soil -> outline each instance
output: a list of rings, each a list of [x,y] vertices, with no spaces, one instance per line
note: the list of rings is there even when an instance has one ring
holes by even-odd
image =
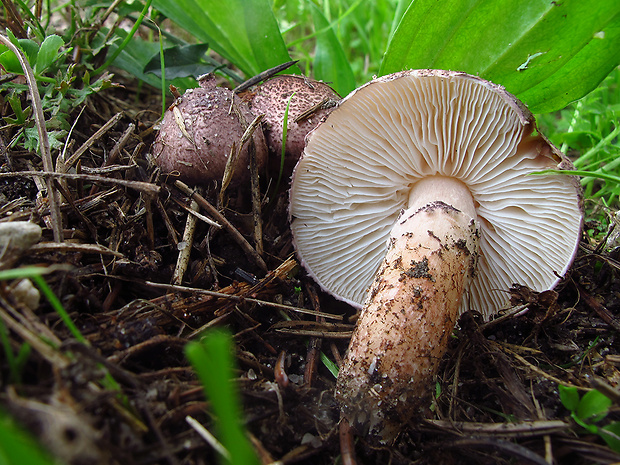
[[[214,423],[208,399],[184,355],[184,346],[207,328],[226,327],[233,333],[236,350],[235,384],[243,400],[243,419],[262,463],[301,464],[450,464],[555,463],[559,464],[616,463],[620,458],[599,436],[578,427],[560,401],[558,384],[577,386],[582,394],[594,387],[615,401],[601,425],[619,420],[620,353],[618,340],[620,293],[618,250],[608,251],[585,235],[573,268],[556,290],[538,293],[517,285],[510,291],[514,307],[486,323],[474,311],[463,315],[445,357],[428,410],[406,423],[393,445],[375,445],[362,436],[348,437],[339,427],[339,409],[333,397],[335,377],[321,361],[321,353],[337,363],[344,355],[355,319],[355,310],[321,292],[297,265],[288,225],[286,185],[274,193],[274,172],[261,177],[261,215],[254,215],[249,194],[240,189],[227,194],[221,204],[217,185],[181,190],[172,177],[163,177],[148,159],[161,106],[156,96],[127,87],[107,90],[90,98],[72,133],[67,155],[75,153],[108,122],[111,126],[93,139],[70,172],[108,177],[105,183],[82,178],[57,180],[53,186],[62,194],[61,217],[64,240],[54,248],[47,195],[31,177],[16,174],[20,171],[43,170],[39,155],[7,148],[18,128],[5,128],[0,135],[4,146],[0,180],[0,221],[31,220],[45,228],[41,243],[4,268],[33,265],[46,267],[45,279],[88,343],[79,343],[46,299],[30,310],[13,290],[14,281],[0,281],[0,309],[8,334],[9,346],[16,355],[28,340],[31,349],[18,374],[12,373],[5,353],[0,361],[0,402],[67,464],[208,464],[220,461],[214,450],[185,419],[191,416],[212,432]],[[214,205],[234,227],[218,228],[198,219],[193,240],[183,239],[193,191],[201,215],[210,216],[204,201]],[[188,265],[178,286],[171,285],[180,251],[191,246]],[[240,245],[233,228],[260,254],[265,265]],[[158,187],[156,195],[145,192],[139,182]],[[255,218],[260,218],[262,234],[255,236]],[[314,312],[342,316],[342,320],[317,316]],[[115,379],[118,388],[106,383],[105,372]],[[41,338],[59,345],[36,344]],[[587,226],[605,230],[591,221]]]

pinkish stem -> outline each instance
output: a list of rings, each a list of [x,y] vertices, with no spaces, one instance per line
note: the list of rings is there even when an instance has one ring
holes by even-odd
[[[421,406],[429,391],[435,374],[459,315],[459,308],[464,290],[475,269],[479,237],[471,195],[463,184],[437,177],[417,184],[411,189],[410,208],[404,211],[392,230],[386,256],[376,275],[363,308],[338,377],[336,394],[342,405],[342,411],[354,427],[386,441],[394,437],[401,423],[407,420]],[[428,201],[437,192],[451,204],[436,200]]]

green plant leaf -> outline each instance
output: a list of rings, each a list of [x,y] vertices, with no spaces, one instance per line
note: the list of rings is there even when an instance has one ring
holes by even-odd
[[[606,416],[612,403],[611,399],[610,399],[599,391],[593,389],[584,394],[579,403],[575,412],[578,417],[587,422],[592,423],[596,423]]]
[[[15,118],[13,118],[6,116],[3,119],[9,124],[19,124],[17,125],[25,124],[27,120],[30,116],[32,112],[32,107],[28,106],[26,109],[22,109],[21,103],[22,103],[19,93],[13,92],[7,95],[6,99],[9,103],[14,113]]]
[[[138,37],[134,37],[116,58],[112,65],[128,72],[130,74],[156,88],[160,86],[161,82],[154,74],[147,74],[143,72],[147,59],[159,53],[159,47],[158,43],[150,41],[146,41]],[[127,32],[117,28],[115,34],[121,38],[126,37]],[[118,46],[120,41],[110,44],[110,52],[113,53]],[[107,30],[102,30],[99,34],[106,34]]]
[[[356,87],[355,78],[352,70],[344,52],[341,44],[333,30],[329,28],[317,36],[316,42],[314,62],[314,74],[315,78],[325,81],[341,95],[346,95]],[[310,3],[310,7],[312,14],[315,30],[319,31],[329,27],[329,22],[325,17],[322,12],[314,3]]]
[[[33,40],[27,39],[18,39],[17,42],[18,47],[23,51],[27,58],[32,67],[36,63],[37,57],[39,50],[39,44]]]
[[[18,426],[4,411],[0,411],[0,464],[5,465],[19,465],[23,464],[36,465],[52,465],[56,463],[43,449],[34,439],[31,435]]]
[[[29,39],[16,39],[14,35],[7,29],[7,35],[14,45],[23,52],[31,66],[36,62],[39,46],[37,43]],[[13,52],[3,45],[0,49],[0,64],[4,67],[7,72],[18,74],[24,74],[23,69],[17,57]]]
[[[615,451],[620,453],[620,422],[615,422],[607,425],[599,429],[598,433],[611,449]]]
[[[208,44],[193,44],[189,45],[180,45],[171,47],[164,49],[165,78],[169,80],[186,77],[197,77],[204,74],[212,72],[216,67],[214,65],[205,63],[202,59],[209,48]],[[146,73],[152,73],[161,79],[161,63],[160,54],[158,51],[149,61],[145,66],[143,72]]]
[[[551,174],[557,174],[577,176],[597,178],[602,180],[620,184],[620,176],[606,173],[598,171],[576,170],[543,170],[543,171],[531,173],[533,175],[542,174],[540,175]]]
[[[394,15],[393,17],[389,35],[389,39],[392,38],[401,20],[407,9],[413,0],[397,0],[396,7],[394,11]]]
[[[382,75],[408,68],[433,68],[457,70],[475,74],[506,87],[509,91],[525,102],[534,113],[548,112],[560,109],[594,89],[620,61],[620,3],[616,0],[568,0],[558,1],[536,0],[448,0],[441,2],[430,0],[415,0],[405,13],[390,43],[381,68]]]
[[[50,35],[45,38],[39,49],[34,69],[35,74],[38,75],[42,74],[48,67],[58,59],[59,51],[62,46],[64,46],[64,41],[59,35]]]
[[[19,61],[16,55],[10,50],[6,50],[0,54],[0,64],[8,73],[23,74],[23,70]]]
[[[248,76],[253,76],[264,70],[291,60],[268,0],[228,0],[224,2],[209,0],[153,0],[153,6],[178,25],[202,42],[209,43],[212,49],[237,66]]]
[[[24,142],[24,147],[28,150],[35,151],[39,151],[39,135],[36,127],[25,127],[24,132],[26,139]],[[63,148],[65,136],[67,135],[67,131],[61,130],[48,130],[48,142],[52,150],[59,150]]]
[[[567,410],[571,411],[575,411],[579,404],[579,394],[577,388],[570,386],[565,386],[560,384],[558,387],[560,400],[562,404]]]
[[[221,443],[230,454],[229,464],[234,465],[258,465],[259,461],[244,431],[241,420],[241,406],[239,397],[236,387],[233,383],[233,371],[234,365],[232,336],[227,332],[219,330],[210,331],[200,342],[192,342],[186,345],[185,350],[186,356],[191,363],[199,377],[216,418]]]

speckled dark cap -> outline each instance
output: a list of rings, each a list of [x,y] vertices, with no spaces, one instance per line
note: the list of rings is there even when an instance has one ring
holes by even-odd
[[[301,76],[291,75],[279,75],[266,81],[256,88],[250,101],[251,110],[255,115],[265,114],[264,129],[272,159],[279,163],[282,148],[283,126],[283,118],[290,98],[287,127],[285,166],[289,175],[304,148],[306,135],[317,126],[319,122],[329,114],[331,110],[342,98],[327,84]],[[297,121],[300,116],[318,106],[321,107],[310,112],[309,116]]]
[[[188,90],[166,113],[161,124],[161,128],[152,148],[152,153],[156,163],[164,173],[176,175],[181,180],[190,184],[207,184],[214,180],[221,181],[233,142],[238,147],[245,129],[254,118],[246,103],[228,89],[216,86],[215,79],[211,74],[199,80],[201,87]],[[232,188],[249,182],[249,171],[248,142],[242,147],[234,176],[231,182]],[[267,149],[264,137],[260,129],[255,131],[253,136],[259,173],[263,169],[267,156]]]

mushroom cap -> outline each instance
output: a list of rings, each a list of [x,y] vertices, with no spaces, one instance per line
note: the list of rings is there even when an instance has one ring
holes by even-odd
[[[287,104],[289,105],[285,159],[290,166],[289,174],[304,149],[306,135],[319,124],[341,98],[328,84],[305,77],[294,75],[278,75],[260,84],[254,91],[249,105],[255,115],[264,114],[265,118],[264,122],[266,139],[270,152],[275,155],[278,163],[282,152],[283,122]],[[325,107],[318,109],[306,118],[296,122],[296,118],[325,101]]]
[[[238,150],[245,128],[255,119],[246,103],[228,89],[215,86],[215,78],[210,74],[198,80],[201,87],[187,90],[183,96],[166,111],[157,137],[151,149],[156,163],[164,173],[174,173],[183,181],[192,184],[208,184],[214,180],[221,181],[234,142]],[[249,182],[250,174],[247,168],[249,164],[248,142],[241,149],[234,176],[231,181],[231,186],[237,186]],[[264,136],[260,130],[255,130],[253,136],[259,173],[263,168],[267,158],[267,150]]]
[[[562,175],[531,175],[540,170],[572,167],[569,161],[541,135],[535,135],[534,118],[524,105],[502,87],[464,73],[438,70],[410,70],[378,78],[351,93],[309,137],[303,154],[293,173],[290,210],[292,232],[300,261],[314,279],[328,292],[357,307],[363,304],[367,291],[386,252],[390,232],[401,211],[408,206],[410,191],[417,181],[428,176],[455,177],[466,185],[472,195],[480,228],[480,240],[477,270],[465,292],[460,311],[475,309],[487,317],[508,304],[508,289],[517,282],[537,291],[553,288],[570,267],[578,246],[582,220],[581,191],[577,177]]]

